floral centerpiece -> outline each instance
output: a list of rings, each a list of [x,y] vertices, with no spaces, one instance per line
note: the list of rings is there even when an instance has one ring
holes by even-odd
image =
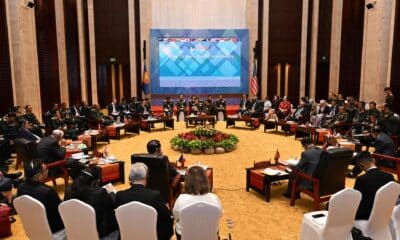
[[[226,133],[210,128],[199,127],[194,130],[189,132],[181,133],[170,140],[171,148],[177,151],[196,153],[203,153],[203,152],[207,154],[228,152],[233,150],[236,146],[239,141],[236,135]]]

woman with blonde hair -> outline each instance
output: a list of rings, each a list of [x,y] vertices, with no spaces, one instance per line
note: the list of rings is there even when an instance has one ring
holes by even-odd
[[[199,166],[192,166],[188,171],[185,177],[184,193],[180,194],[175,203],[173,210],[174,218],[177,220],[176,225],[176,235],[178,240],[182,239],[181,238],[182,229],[179,221],[180,217],[181,210],[187,206],[191,205],[195,203],[206,203],[214,206],[221,209],[222,213],[222,207],[219,198],[215,194],[211,193],[207,177],[203,168]]]

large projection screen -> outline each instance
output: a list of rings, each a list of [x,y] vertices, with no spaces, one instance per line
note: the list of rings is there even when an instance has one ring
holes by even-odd
[[[233,29],[225,30],[215,29],[209,30],[205,29],[201,30],[185,29],[151,29],[151,94],[230,94],[247,93],[249,76],[248,70],[249,58],[248,60],[249,37],[247,29]]]

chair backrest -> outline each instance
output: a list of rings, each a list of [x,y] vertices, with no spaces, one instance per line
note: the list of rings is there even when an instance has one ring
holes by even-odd
[[[93,207],[79,200],[75,199],[72,199],[61,203],[58,208],[62,219],[64,223],[66,234],[68,239],[74,240],[81,239],[89,239],[94,240],[99,238],[96,225],[96,216],[95,211]]]
[[[182,240],[202,240],[206,239],[211,240],[215,240],[218,238],[219,220],[222,214],[221,210],[215,206],[204,203],[196,203],[186,207],[181,210],[180,221],[182,229]]]
[[[157,214],[156,210],[152,207],[142,203],[134,201],[118,207],[115,211],[117,221],[119,226],[121,238],[123,240],[135,240],[135,239],[139,240],[143,239],[150,240],[157,240]]]
[[[15,208],[17,212],[21,219],[24,229],[25,233],[30,240],[52,240],[52,233],[48,222],[45,208],[43,204],[38,200],[27,195],[23,195],[16,198],[13,202]]]
[[[377,233],[387,230],[391,216],[392,216],[393,208],[400,193],[400,185],[393,181],[386,184],[380,188],[377,192],[375,196],[374,202],[368,222],[367,233],[364,233],[364,235],[373,237]]]
[[[148,154],[131,154],[131,163],[141,162],[147,165],[149,172],[148,171],[149,176],[146,187],[150,189],[156,190],[160,191],[161,194],[165,201],[165,202],[169,202],[170,198],[169,171],[169,162],[167,156]]]
[[[256,162],[254,161],[253,167],[257,169],[262,168],[266,168],[272,163],[269,161],[262,161]]]
[[[394,207],[393,213],[391,219],[391,231],[392,239],[395,240],[400,240],[400,205],[398,205]]]
[[[36,148],[36,143],[32,141],[23,138],[19,138],[14,140],[15,145],[16,149],[17,156],[24,162],[32,160],[32,159],[37,157],[38,155]]]
[[[328,239],[346,239],[351,234],[351,230],[353,226],[355,217],[362,195],[359,191],[352,189],[347,188],[340,191],[336,193],[330,198],[329,205],[329,212],[326,223],[324,228],[323,235]]]
[[[353,154],[353,150],[348,148],[336,148],[321,152],[319,161],[317,165],[313,174],[313,177],[320,179],[320,196],[322,196],[335,193],[345,188],[345,175],[347,171],[348,166],[352,158]]]

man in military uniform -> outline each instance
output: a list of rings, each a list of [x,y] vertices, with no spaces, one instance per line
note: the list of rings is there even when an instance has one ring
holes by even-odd
[[[177,121],[179,121],[179,115],[182,111],[183,113],[186,118],[186,109],[187,105],[186,101],[183,96],[184,95],[180,94],[176,103],[177,111]]]
[[[101,124],[101,127],[107,126],[113,124],[113,118],[109,116],[105,116],[101,110],[98,104],[94,104],[93,107],[92,112],[92,116],[97,122]]]
[[[30,131],[39,136],[39,137],[43,137],[42,130],[41,132],[40,122],[32,111],[32,107],[30,105],[26,105],[25,108],[25,113],[23,116],[23,118],[29,122],[31,127],[30,126]]]
[[[365,102],[361,101],[358,104],[358,106],[357,110],[353,119],[353,125],[351,130],[353,135],[356,134],[361,134],[363,131],[363,125],[367,123],[368,121],[368,115],[366,110],[365,109]]]
[[[376,107],[376,103],[372,101],[372,102],[369,103],[369,110],[366,112],[368,112],[368,116],[374,115],[379,117],[380,116],[380,112]]]
[[[226,117],[226,102],[225,97],[224,99],[221,93],[218,97],[218,98],[215,102],[216,108],[218,113],[219,112],[223,112],[224,116],[224,120]]]
[[[390,88],[391,87],[385,87],[384,89],[386,97],[385,98],[385,103],[390,111],[393,111],[394,104],[395,100],[395,98]]]
[[[163,106],[164,116],[170,118],[173,116],[173,111],[174,105],[169,96],[167,96],[165,100],[163,102]]]

